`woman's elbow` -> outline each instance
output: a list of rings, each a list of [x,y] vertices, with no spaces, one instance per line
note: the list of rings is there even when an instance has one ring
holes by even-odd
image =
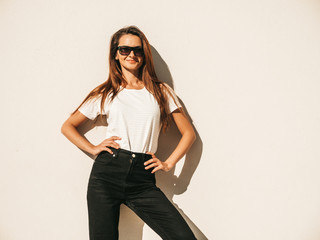
[[[61,125],[60,132],[64,135],[65,135],[67,130],[67,126],[68,128],[67,123],[66,121]]]
[[[65,124],[66,123],[63,123],[60,129],[60,131],[64,136]]]
[[[197,137],[196,138],[196,134],[194,130],[192,128],[192,143],[194,143]]]
[[[189,137],[191,144],[195,142],[196,138],[196,134],[193,128],[190,128],[186,133],[187,136]]]

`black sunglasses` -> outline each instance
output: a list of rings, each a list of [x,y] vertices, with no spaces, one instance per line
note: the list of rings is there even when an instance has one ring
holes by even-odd
[[[126,55],[126,56],[130,54],[131,52],[132,51],[133,51],[135,56],[140,57],[144,55],[144,53],[143,48],[138,46],[138,47],[121,46],[118,46],[119,53],[122,55]]]

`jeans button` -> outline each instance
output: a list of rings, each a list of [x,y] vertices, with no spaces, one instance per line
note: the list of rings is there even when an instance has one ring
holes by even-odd
[[[134,154],[132,154],[133,159],[136,155]]]
[[[115,157],[117,155],[114,154],[111,156]]]

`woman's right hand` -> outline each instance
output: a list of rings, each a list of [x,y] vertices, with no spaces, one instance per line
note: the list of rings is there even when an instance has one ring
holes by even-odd
[[[113,154],[112,150],[106,146],[112,147],[117,149],[120,148],[120,145],[114,141],[117,140],[121,140],[121,138],[117,136],[113,136],[109,138],[104,140],[99,144],[95,146],[92,147],[91,154],[96,155],[103,151],[107,151],[112,154]]]

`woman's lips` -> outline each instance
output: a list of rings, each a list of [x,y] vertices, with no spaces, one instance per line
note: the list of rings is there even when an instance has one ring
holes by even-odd
[[[136,63],[136,61],[134,60],[126,60],[130,63]]]

